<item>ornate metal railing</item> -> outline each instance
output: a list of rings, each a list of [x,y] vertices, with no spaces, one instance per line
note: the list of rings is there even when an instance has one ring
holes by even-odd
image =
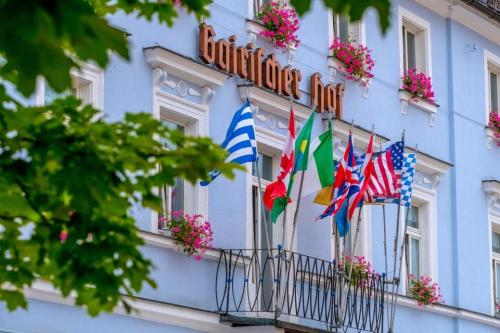
[[[299,323],[316,322],[322,323],[327,330],[345,332],[349,330],[376,332],[383,332],[385,280],[384,276],[353,271],[350,279],[348,279],[349,272],[344,272],[331,262],[292,252],[277,249],[253,250],[235,249],[231,250],[222,250],[216,272],[216,299],[218,311],[223,314],[232,315],[239,313],[245,316],[270,316],[280,320],[287,317],[298,317]]]

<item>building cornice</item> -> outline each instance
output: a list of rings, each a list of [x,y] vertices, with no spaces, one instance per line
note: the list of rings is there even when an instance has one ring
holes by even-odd
[[[143,48],[147,63],[154,69],[158,68],[173,75],[187,80],[201,86],[207,86],[211,88],[222,86],[229,76],[227,74],[210,67],[195,60],[160,46],[151,46]]]
[[[483,14],[469,6],[462,1],[450,0],[415,0],[415,2],[439,14],[444,17],[449,17],[453,20],[463,25],[490,40],[497,44],[500,44],[500,23],[492,20]]]

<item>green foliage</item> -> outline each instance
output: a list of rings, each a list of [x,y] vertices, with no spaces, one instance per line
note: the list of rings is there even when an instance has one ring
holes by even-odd
[[[22,293],[24,286],[30,286],[36,277],[49,281],[66,296],[74,291],[77,305],[86,306],[89,314],[96,315],[102,311],[111,311],[118,302],[126,303],[120,291],[131,297],[146,283],[154,287],[154,282],[149,276],[153,265],[140,253],[141,239],[130,211],[134,204],[160,210],[160,198],[151,190],[165,183],[173,184],[177,176],[193,182],[204,177],[215,167],[231,178],[233,166],[223,163],[226,153],[209,139],[188,137],[171,130],[147,114],[126,114],[124,121],[113,123],[95,121],[98,111],[89,106],[82,106],[78,100],[72,97],[56,101],[48,107],[24,107],[7,96],[2,88],[0,94],[0,218],[0,264],[0,286],[8,283],[10,287],[0,289],[0,300],[6,301],[9,309],[27,306]],[[178,148],[167,151],[160,141],[170,141]]]
[[[390,19],[391,7],[390,0],[323,0],[325,7],[332,9],[336,13],[337,13],[349,16],[352,21],[359,21],[362,17],[365,11],[370,8],[374,8],[378,13],[380,26],[383,33],[385,33],[389,27],[390,23]],[[313,0],[291,0],[290,2],[300,16],[304,15],[310,8]]]
[[[3,60],[0,64],[0,77],[12,82],[23,95],[28,96],[34,92],[36,79],[39,75],[43,75],[51,87],[59,93],[71,86],[70,68],[79,68],[80,61],[93,61],[103,68],[109,63],[110,51],[116,53],[125,59],[129,59],[129,48],[125,33],[117,28],[110,26],[104,15],[121,10],[127,13],[134,13],[149,20],[156,18],[162,23],[172,25],[180,7],[184,8],[189,12],[194,12],[198,18],[209,15],[206,7],[212,0],[181,0],[177,6],[174,0],[159,1],[155,0],[140,1],[136,0],[56,0],[49,1],[30,0],[0,0],[0,56]]]

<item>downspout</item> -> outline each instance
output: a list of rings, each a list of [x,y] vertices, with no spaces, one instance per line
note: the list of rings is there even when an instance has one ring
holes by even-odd
[[[451,191],[452,195],[451,200],[451,209],[453,241],[452,243],[453,263],[453,268],[455,280],[453,282],[453,301],[455,306],[461,308],[461,303],[459,289],[459,252],[459,233],[458,202],[456,160],[456,143],[455,120],[454,82],[453,67],[453,59],[452,18],[454,7],[450,4],[448,15],[446,19],[448,71],[448,95],[449,105],[448,109],[449,115],[449,135],[450,141],[449,145],[451,162],[455,167],[451,168],[450,172],[451,182]],[[459,318],[454,318],[454,332],[460,332]]]

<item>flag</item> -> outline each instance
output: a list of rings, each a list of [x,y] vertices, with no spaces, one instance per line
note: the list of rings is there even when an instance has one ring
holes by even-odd
[[[415,152],[408,154],[404,154],[402,166],[402,178],[400,192],[400,196],[396,198],[387,198],[382,202],[389,203],[394,203],[399,204],[408,208],[411,206],[411,201],[413,190],[413,181],[415,172],[416,156]]]
[[[306,196],[313,193],[319,192],[315,198],[314,202],[321,204],[327,205],[331,200],[332,187],[334,182],[334,170],[333,147],[333,135],[330,121],[327,130],[317,137],[311,142],[310,153],[308,162],[310,166],[304,177],[304,187],[302,192],[302,196]]]
[[[345,237],[349,231],[350,230],[350,226],[349,221],[347,217],[348,211],[348,203],[346,199],[342,205],[338,212],[337,212],[335,216],[335,220],[337,228],[339,235],[339,237]]]
[[[353,187],[353,191],[355,186],[359,186],[358,180],[355,174],[356,160],[355,162],[354,148],[352,142],[352,135],[350,132],[347,146],[342,160],[341,160],[336,173],[333,188],[333,196],[332,201],[330,204],[319,217],[321,219],[336,213],[338,212],[348,197],[351,184]]]
[[[275,222],[279,216],[284,210],[290,200],[295,176],[296,176],[297,172],[306,170],[308,166],[308,160],[310,143],[310,139],[314,117],[316,113],[314,110],[304,125],[296,139],[294,151],[295,151],[295,157],[294,166],[292,170],[288,184],[286,197],[276,198],[273,204],[271,214],[272,221]]]
[[[288,183],[290,174],[294,165],[294,147],[296,135],[295,127],[294,112],[291,108],[288,129],[288,135],[285,142],[280,164],[280,173],[275,181],[267,186],[264,193],[263,199],[265,207],[269,210],[272,210],[273,205],[275,198],[285,198],[287,194],[286,183]]]
[[[376,203],[393,202],[393,200],[399,198],[401,183],[403,159],[404,141],[398,141],[390,146],[385,150],[378,154],[373,163],[373,170],[366,190],[364,194],[364,202],[369,203]]]
[[[228,155],[225,161],[240,164],[256,161],[258,157],[254,125],[250,103],[247,101],[234,115],[226,134],[226,137],[221,146],[228,151]],[[201,182],[200,185],[205,186],[215,179],[220,173],[218,170],[214,170],[209,174],[210,180]]]
[[[358,158],[356,162],[356,169],[355,176],[357,179],[352,183],[358,183],[354,186],[350,186],[355,190],[349,190],[348,219],[350,220],[352,217],[356,208],[358,207],[358,204],[363,202],[362,200],[365,192],[367,188],[372,172],[373,168],[373,144],[374,138],[373,134],[372,134],[365,154]]]

